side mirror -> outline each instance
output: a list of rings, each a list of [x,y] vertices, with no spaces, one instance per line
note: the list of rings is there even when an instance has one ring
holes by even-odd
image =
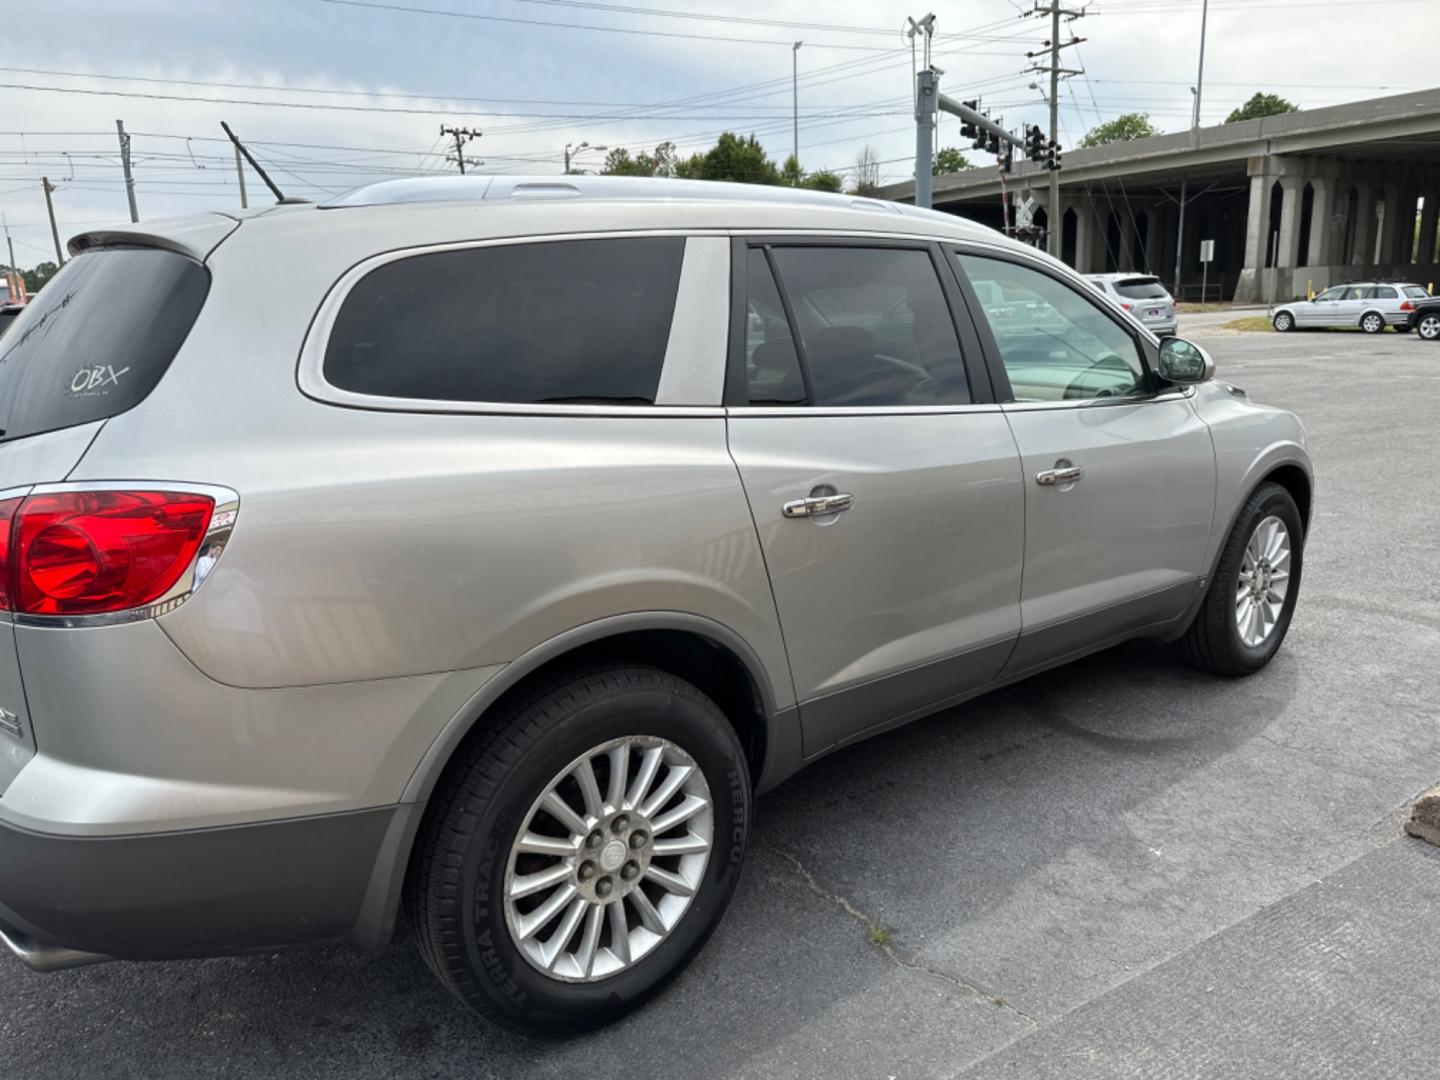
[[[1216,371],[1214,361],[1204,349],[1181,338],[1169,337],[1161,342],[1159,352],[1159,374],[1165,380],[1171,383],[1183,385],[1197,384],[1211,379]]]

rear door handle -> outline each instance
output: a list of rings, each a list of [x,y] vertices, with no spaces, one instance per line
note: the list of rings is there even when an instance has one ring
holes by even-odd
[[[1076,482],[1083,477],[1083,467],[1071,464],[1063,459],[1056,463],[1056,467],[1040,471],[1036,476],[1036,482],[1042,486],[1052,486],[1070,484]]]
[[[854,501],[852,494],[838,493],[829,495],[815,496],[789,501],[782,505],[782,513],[787,518],[799,518],[814,517],[838,513],[849,509]]]

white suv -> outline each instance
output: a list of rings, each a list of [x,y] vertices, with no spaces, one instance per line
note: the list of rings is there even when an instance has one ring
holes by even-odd
[[[1087,274],[1087,279],[1097,288],[1159,337],[1173,336],[1177,331],[1177,316],[1173,299],[1159,279],[1153,275],[1130,273]]]

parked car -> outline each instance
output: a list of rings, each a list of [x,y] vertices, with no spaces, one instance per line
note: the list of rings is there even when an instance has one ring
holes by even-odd
[[[1276,307],[1272,314],[1272,324],[1277,331],[1287,332],[1293,329],[1347,327],[1358,326],[1367,333],[1379,333],[1390,325],[1402,332],[1409,332],[1409,317],[1416,301],[1428,295],[1422,286],[1411,283],[1390,283],[1362,282],[1336,286],[1326,289],[1309,301],[1299,300]]]
[[[70,241],[73,259],[22,314],[0,355],[0,937],[32,967],[230,954],[329,940],[379,951],[404,906],[429,967],[462,1003],[508,1025],[567,1031],[611,1020],[658,991],[701,947],[729,902],[749,839],[754,796],[837,748],[1132,637],[1167,639],[1199,667],[1233,677],[1258,671],[1282,644],[1297,600],[1312,499],[1312,470],[1300,421],[1218,381],[1202,348],[1149,334],[1056,260],[954,216],[824,193],[680,181],[461,177],[379,183],[320,207],[294,205],[97,230]],[[254,267],[267,266],[267,303],[254,305]]]
[[[1178,327],[1177,314],[1173,299],[1157,276],[1129,273],[1088,274],[1087,279],[1159,337],[1175,335]]]
[[[1427,295],[1424,299],[1416,299],[1413,303],[1413,309],[1410,313],[1407,329],[1414,330],[1421,339],[1428,341],[1440,341],[1440,297],[1431,297]]]

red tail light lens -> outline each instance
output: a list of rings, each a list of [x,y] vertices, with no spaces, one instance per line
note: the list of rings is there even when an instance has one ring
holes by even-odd
[[[17,498],[0,501],[0,610],[7,610],[11,609],[10,590],[11,575],[9,554],[12,522],[16,511],[23,500]]]
[[[145,606],[162,597],[192,564],[209,527],[215,504],[209,495],[153,491],[90,491],[32,495],[10,512],[7,604],[18,613],[45,615],[74,615],[118,612]],[[4,547],[0,545],[0,566],[5,566]],[[0,522],[4,517],[4,504],[0,504]]]
[[[1409,300],[1404,300],[1400,306],[1400,311],[1414,311],[1414,304]]]
[[[1122,303],[1122,308],[1128,312],[1133,310],[1134,305],[1130,303]]]

